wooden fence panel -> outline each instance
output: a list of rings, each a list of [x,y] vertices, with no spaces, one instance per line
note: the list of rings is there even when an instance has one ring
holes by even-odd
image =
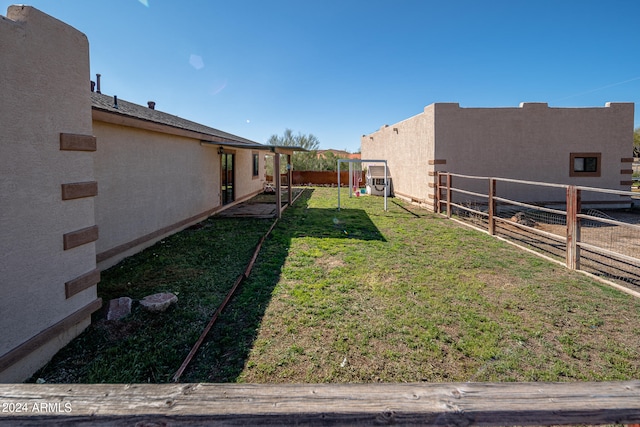
[[[544,425],[563,424],[640,423],[640,381],[578,383],[453,383],[371,384],[149,384],[129,385],[107,384],[83,385],[38,385],[34,384],[0,385],[0,423],[19,426],[49,423],[101,426],[124,425],[314,425],[362,425],[385,424],[450,426]]]
[[[338,180],[336,171],[300,171],[294,170],[292,173],[292,177],[293,185],[337,185]],[[342,171],[340,176],[341,186],[347,186],[349,181],[349,175],[348,171]],[[364,186],[366,179],[364,172],[362,172],[360,186]],[[266,180],[269,182],[273,182],[273,175],[266,175]],[[286,176],[286,174],[282,174],[282,176]]]
[[[483,226],[476,227],[492,235],[497,235],[496,222],[521,229],[532,236],[532,241],[539,237],[543,240],[536,240],[545,244],[543,238],[559,241],[565,245],[563,259],[567,268],[595,275],[594,277],[629,294],[640,297],[639,293],[632,288],[619,285],[608,278],[636,285],[640,282],[640,274],[629,268],[638,268],[640,261],[637,252],[633,248],[633,238],[640,238],[640,225],[630,220],[617,220],[598,210],[592,215],[582,213],[585,204],[591,205],[595,204],[633,206],[634,193],[628,191],[510,179],[473,176],[438,171],[435,192],[438,196],[438,212],[442,214],[443,204],[446,209],[446,216],[451,218],[453,208],[463,212],[462,217],[469,215],[475,217],[481,216],[487,218],[486,230]],[[562,188],[566,192],[564,201],[532,202],[526,203],[497,196],[496,183],[506,182],[551,188]],[[531,224],[521,223],[515,218],[501,218],[498,214],[498,204],[500,208],[516,206],[528,210],[559,217],[567,221],[562,232],[557,226],[553,232],[543,230],[543,226],[553,227],[562,223],[552,217],[550,221],[538,220]],[[452,185],[453,176],[469,179],[488,180],[487,193],[477,193]],[[469,207],[460,202],[452,202],[453,192],[487,199],[488,208],[486,212],[476,206]],[[604,238],[594,238],[594,229],[604,226],[624,227],[624,231],[616,234],[603,234]],[[617,195],[623,197],[619,202],[615,200],[594,200],[590,196],[585,203],[584,193],[591,195],[598,194]],[[543,205],[565,204],[566,210],[552,209]],[[583,241],[585,228],[590,235],[589,243]],[[528,249],[526,245],[522,245],[515,239],[515,245]],[[469,222],[465,225],[477,226]],[[447,182],[442,182],[443,175]]]

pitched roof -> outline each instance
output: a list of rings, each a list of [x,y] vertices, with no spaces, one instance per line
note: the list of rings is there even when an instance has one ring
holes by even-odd
[[[160,111],[129,102],[118,98],[117,101],[117,109],[114,105],[114,97],[96,92],[91,92],[92,109],[103,111],[155,123],[195,132],[221,139],[235,144],[239,146],[246,145],[254,146],[262,144],[213,128]]]

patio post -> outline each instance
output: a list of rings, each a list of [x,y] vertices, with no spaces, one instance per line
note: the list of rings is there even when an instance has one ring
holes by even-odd
[[[292,156],[289,152],[289,154],[287,154],[287,170],[288,192],[288,206],[292,206],[292,173],[293,169],[292,164]]]
[[[341,163],[341,159],[338,159],[337,162],[337,176],[338,196],[338,208],[337,206],[338,212],[340,209],[340,188],[341,182],[340,177],[341,167],[340,169]]]
[[[281,186],[280,163],[280,154],[275,149],[274,160],[274,179],[276,186],[276,210],[277,218],[281,218],[282,214],[281,209]]]

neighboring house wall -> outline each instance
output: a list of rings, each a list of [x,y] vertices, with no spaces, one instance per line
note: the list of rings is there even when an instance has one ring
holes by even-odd
[[[427,184],[433,181],[428,172],[435,169],[427,163],[433,159],[433,155],[435,143],[433,106],[428,106],[422,113],[391,126],[385,125],[378,131],[369,135],[363,135],[361,141],[361,155],[363,159],[387,160],[389,176],[393,176],[393,189],[395,195],[413,200],[422,203],[427,200],[432,191]]]
[[[433,183],[433,177],[427,176],[437,170],[469,175],[488,176],[607,188],[628,191],[630,184],[630,159],[632,151],[634,105],[630,103],[609,103],[603,108],[549,108],[545,103],[525,103],[515,108],[460,108],[458,104],[438,103],[426,107],[424,113],[362,138],[362,157],[387,159],[393,176],[396,194],[404,195],[428,204],[433,202],[433,184],[429,191],[428,199],[424,197],[428,182]],[[601,154],[600,177],[582,177],[570,176],[570,153],[597,153]],[[561,201],[565,195],[553,190],[536,191],[529,188],[514,185],[507,189],[504,184],[500,191],[502,197],[510,197],[528,201]],[[486,192],[486,182],[477,187],[469,185],[470,189]],[[397,169],[413,168],[412,173],[398,173]],[[621,200],[616,196],[612,200]]]
[[[63,346],[88,326],[92,312],[101,306],[101,301],[96,298],[96,284],[100,277],[96,269],[94,201],[96,187],[93,166],[95,143],[92,133],[90,101],[88,40],[81,32],[30,7],[12,6],[8,8],[7,19],[0,17],[0,134],[0,329],[0,382],[16,382],[24,380],[47,361]]]

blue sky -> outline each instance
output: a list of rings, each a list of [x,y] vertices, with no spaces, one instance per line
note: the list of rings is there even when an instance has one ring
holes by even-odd
[[[421,113],[426,105],[436,102],[458,102],[463,107],[516,107],[521,102],[546,102],[553,107],[603,106],[607,102],[635,102],[640,100],[640,33],[638,29],[639,0],[227,0],[34,0],[26,3],[69,24],[88,35],[92,78],[101,73],[103,93],[143,105],[153,99],[157,109],[263,143],[273,134],[282,134],[286,128],[319,137],[321,148],[359,150],[360,136]],[[14,2],[0,0],[2,16]],[[635,124],[640,127],[640,113],[636,108]]]

